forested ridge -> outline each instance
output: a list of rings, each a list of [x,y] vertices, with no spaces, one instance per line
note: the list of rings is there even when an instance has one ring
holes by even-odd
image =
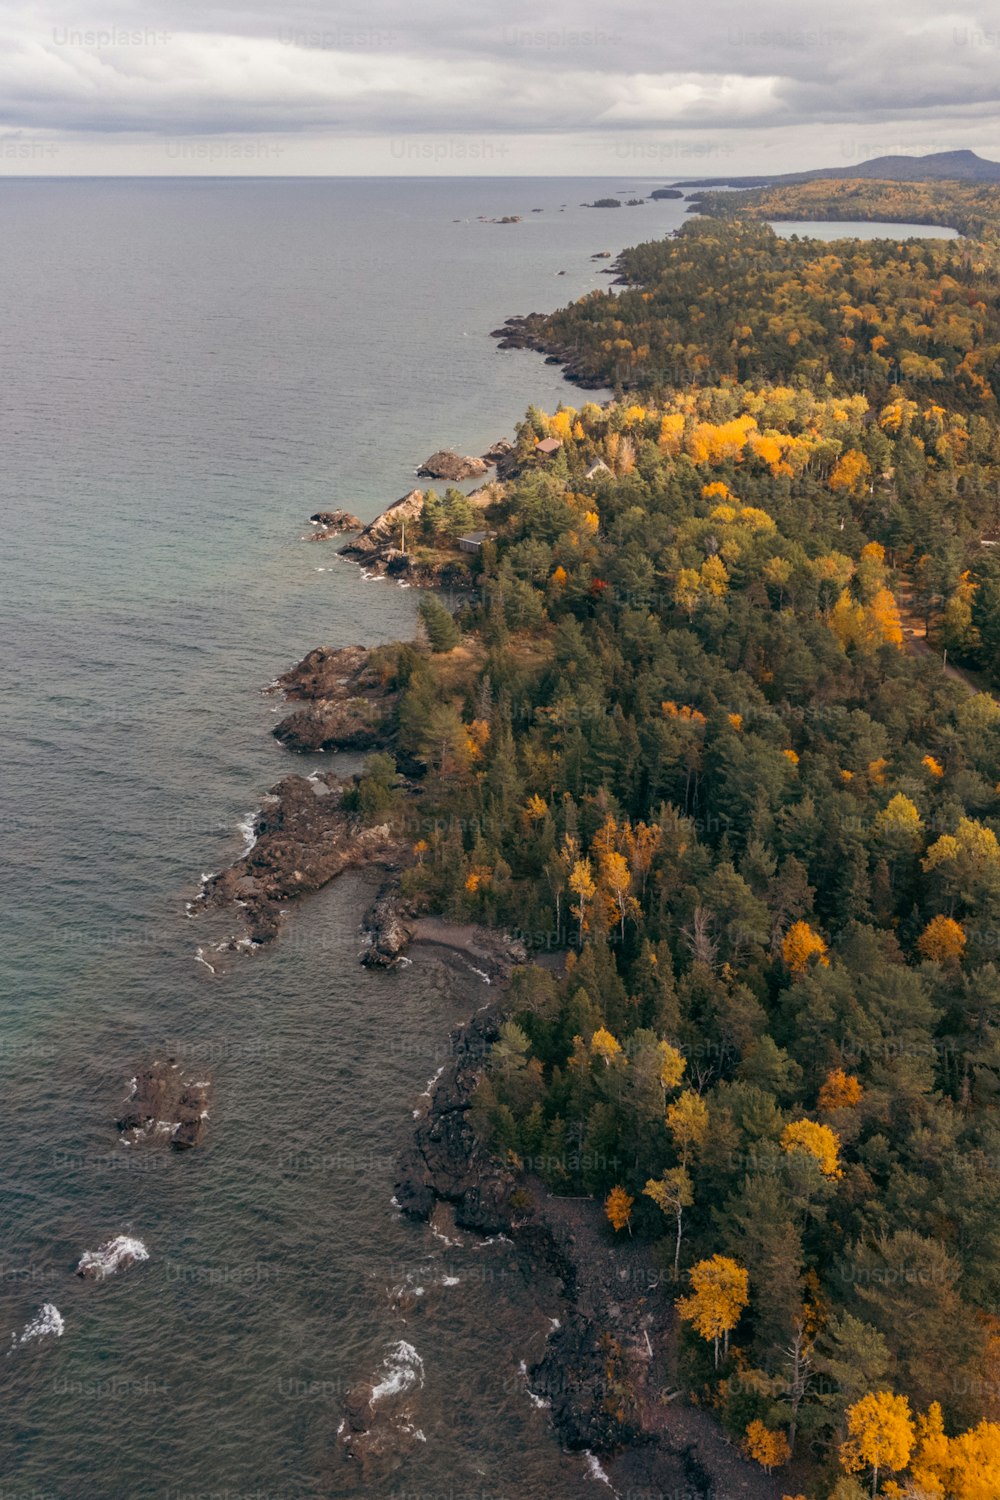
[[[422,763],[421,828],[404,889],[428,908],[517,930],[535,950],[568,951],[564,972],[529,965],[515,976],[507,1021],[476,1099],[476,1127],[492,1149],[560,1193],[590,1193],[605,1203],[608,1234],[654,1241],[665,1275],[657,1294],[677,1301],[685,1385],[757,1463],[789,1470],[789,1495],[852,1500],[864,1493],[988,1500],[1000,1487],[1000,703],[909,651],[897,597],[904,581],[930,623],[931,641],[987,671],[1000,668],[1000,577],[982,537],[997,525],[1000,500],[1000,288],[995,243],[786,242],[754,223],[692,220],[677,237],[626,251],[621,296],[592,295],[548,320],[553,341],[585,351],[594,371],[632,388],[612,405],[529,412],[517,435],[518,472],[491,513],[477,596],[452,619],[436,598],[423,604],[429,647],[384,650],[384,672],[402,686],[396,745],[406,764]],[[405,797],[389,755],[370,760],[357,799],[371,819],[390,817]],[[541,437],[562,440],[554,458],[535,455]]]
[[[768,187],[741,194],[712,192],[698,193],[694,200],[700,212],[727,218],[789,220],[867,220],[919,224],[939,224],[953,227],[962,234],[993,239],[997,233],[1000,189],[996,184],[953,181],[891,181],[875,179],[825,180]]]

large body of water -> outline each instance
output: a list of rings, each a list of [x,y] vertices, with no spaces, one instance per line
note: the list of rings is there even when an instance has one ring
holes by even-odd
[[[665,232],[684,220],[682,202],[600,212],[578,206],[626,182],[537,181],[9,181],[0,185],[0,455],[0,581],[3,928],[0,1065],[3,1135],[0,1241],[0,1492],[10,1500],[126,1500],[163,1494],[298,1497],[405,1494],[569,1499],[599,1486],[582,1459],[561,1455],[518,1377],[518,1360],[537,1355],[548,1326],[502,1244],[450,1243],[401,1219],[390,1202],[395,1152],[406,1142],[420,1091],[444,1060],[448,1030],[486,996],[475,975],[457,976],[425,956],[387,976],[360,969],[358,922],[371,888],[347,878],[294,911],[280,946],[214,973],[194,959],[201,929],[183,910],[201,877],[239,854],[241,820],[292,762],[269,735],[278,706],[259,691],[309,647],[411,635],[415,598],[299,539],[316,507],[342,505],[368,518],[412,486],[415,465],[439,445],[479,453],[535,402],[551,408],[574,393],[536,354],[499,354],[487,333],[511,313],[548,309],[605,281],[590,254]],[[160,1047],[216,1079],[209,1143],[196,1153],[128,1153],[112,1126],[136,1059]],[[344,1389],[367,1377],[398,1385],[399,1450],[380,1472],[364,1476],[334,1452]],[[70,1274],[79,1254],[122,1232],[142,1238],[149,1262],[96,1287]],[[65,1330],[8,1346],[47,1303],[58,1308]],[[520,225],[482,225],[476,217],[517,213]]]
[[[912,238],[935,239],[951,239],[959,237],[957,230],[948,226],[885,221],[817,220],[778,220],[769,222],[779,236],[787,238],[793,236],[829,241],[845,238],[868,240],[882,238],[901,241]]]

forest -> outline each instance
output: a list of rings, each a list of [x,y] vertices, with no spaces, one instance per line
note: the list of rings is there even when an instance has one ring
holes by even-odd
[[[995,241],[786,241],[744,216],[692,219],[677,236],[625,252],[621,295],[595,294],[545,320],[552,347],[572,347],[619,392],[615,402],[528,413],[517,434],[517,472],[492,510],[475,593],[452,612],[434,595],[423,600],[425,644],[388,649],[384,668],[402,688],[395,745],[401,762],[426,768],[416,792],[427,815],[403,887],[427,908],[517,931],[536,954],[564,954],[564,962],[516,972],[506,1021],[475,1101],[476,1128],[494,1151],[559,1193],[590,1193],[604,1205],[609,1240],[639,1235],[657,1247],[665,1294],[676,1303],[685,1387],[765,1469],[787,1469],[790,1500],[860,1500],[861,1495],[986,1500],[1000,1491],[1000,704],[985,687],[1000,674],[1000,571],[989,545],[1000,524],[1000,282]],[[407,795],[391,755],[370,759],[358,795],[366,816],[384,819]],[[988,189],[891,184],[892,193],[981,199]],[[781,190],[791,217],[803,193],[840,194],[840,182]],[[944,673],[944,648],[982,678]],[[752,194],[759,212],[776,217],[774,194]],[[562,441],[553,458],[534,454],[541,437]]]
[[[996,185],[953,181],[894,182],[875,179],[832,180],[828,179],[761,189],[746,193],[699,193],[693,201],[700,213],[757,220],[873,220],[917,224],[939,224],[953,227],[965,236],[992,239],[996,237],[1000,192]]]

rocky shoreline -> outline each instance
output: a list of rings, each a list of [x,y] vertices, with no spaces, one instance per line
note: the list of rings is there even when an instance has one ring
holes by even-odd
[[[388,823],[369,828],[343,804],[349,784],[332,773],[316,774],[309,777],[289,776],[272,787],[254,824],[255,841],[251,849],[227,869],[209,879],[189,909],[192,916],[209,907],[239,910],[247,934],[243,939],[231,938],[226,946],[233,950],[249,944],[265,945],[278,937],[283,912],[290,900],[318,890],[348,869],[397,868],[407,859],[407,846]]]
[[[392,734],[393,717],[400,693],[386,682],[384,674],[373,663],[371,650],[360,645],[340,648],[317,647],[275,682],[271,691],[283,693],[288,700],[304,705],[281,720],[271,732],[289,750],[305,753],[342,750],[365,751],[386,746]]]
[[[470,1115],[475,1091],[505,1015],[503,1000],[481,1010],[450,1036],[450,1059],[432,1089],[428,1107],[415,1129],[414,1142],[399,1158],[394,1197],[401,1210],[416,1221],[428,1222],[440,1202],[451,1206],[456,1227],[485,1235],[504,1234],[514,1240],[528,1281],[554,1277],[561,1284],[564,1309],[540,1359],[527,1372],[530,1392],[548,1405],[555,1433],[565,1449],[599,1457],[613,1487],[627,1493],[701,1500],[777,1500],[782,1486],[740,1455],[710,1414],[684,1404],[676,1384],[674,1287],[664,1287],[647,1245],[635,1241],[610,1243],[599,1202],[551,1197],[537,1179],[515,1173],[487,1153],[475,1135]],[[498,958],[516,962],[516,954],[499,935],[463,929],[467,941],[499,944]]]
[[[411,539],[416,535],[424,507],[425,491],[414,489],[390,505],[352,539],[339,549],[340,554],[361,565],[369,575],[387,578],[419,587],[444,587],[457,590],[472,588],[473,580],[468,557],[461,553],[433,560],[421,559],[403,545],[409,526]],[[495,497],[496,491],[489,483],[469,495],[470,502],[484,510]]]
[[[544,355],[547,363],[561,365],[563,378],[585,390],[606,389],[606,379],[594,374],[581,363],[579,353],[569,346],[561,345],[546,333],[547,316],[537,313],[507,318],[502,326],[492,331],[490,336],[498,341],[498,350],[531,350]],[[608,272],[616,278],[611,284],[627,284],[616,262]]]
[[[401,897],[399,875],[413,854],[390,823],[366,827],[349,797],[358,780],[320,771],[285,777],[270,789],[253,824],[253,843],[231,867],[205,881],[190,914],[210,908],[239,911],[247,935],[226,943],[231,950],[274,942],[289,901],[319,889],[347,869],[382,869],[386,879],[361,923],[366,940],[360,961],[370,968],[393,968],[416,942],[456,955],[502,993],[451,1034],[449,1059],[430,1090],[428,1105],[398,1163],[394,1200],[407,1217],[426,1224],[441,1204],[449,1205],[457,1228],[488,1236],[502,1233],[514,1242],[527,1280],[560,1286],[563,1308],[541,1356],[527,1372],[529,1391],[549,1408],[555,1434],[565,1450],[595,1455],[615,1489],[687,1500],[777,1500],[781,1486],[740,1455],[710,1414],[683,1403],[676,1377],[675,1289],[660,1287],[660,1272],[645,1242],[611,1240],[599,1202],[551,1197],[540,1180],[496,1160],[477,1138],[471,1114],[475,1092],[505,1016],[503,988],[514,967],[528,961],[523,945],[500,934],[422,914]],[[364,647],[316,648],[272,685],[295,705],[272,732],[287,749],[304,754],[335,750],[366,751],[393,745],[399,692],[385,658]],[[316,513],[317,539],[353,531],[341,553],[376,573],[433,586],[471,581],[465,562],[422,569],[397,543],[407,525],[417,530],[425,493],[414,489],[359,531],[356,518],[340,511]],[[509,319],[495,334],[502,348],[533,348],[562,365],[567,379],[590,389],[601,384],[574,367],[573,355],[542,340],[540,315]],[[376,1416],[372,1386],[362,1384],[348,1393],[340,1436],[351,1456],[362,1457]],[[517,456],[505,442],[476,462],[495,461],[501,478]],[[454,455],[439,452],[424,469],[449,469]],[[487,485],[471,498],[485,509],[494,491]],[[198,1125],[208,1116],[199,1097]],[[175,1102],[190,1114],[191,1098]]]

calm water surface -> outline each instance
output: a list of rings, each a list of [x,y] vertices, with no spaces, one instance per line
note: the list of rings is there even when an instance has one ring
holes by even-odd
[[[418,461],[440,445],[475,453],[509,430],[531,400],[551,409],[574,392],[535,354],[499,354],[486,334],[509,314],[550,308],[607,281],[590,254],[668,231],[685,217],[677,201],[602,213],[578,206],[626,181],[10,181],[0,184],[0,594],[3,919],[0,1070],[4,1146],[0,1174],[0,1490],[5,1499],[92,1500],[183,1495],[572,1497],[603,1490],[582,1460],[559,1453],[517,1370],[540,1351],[548,1318],[516,1274],[509,1246],[434,1233],[401,1220],[391,1204],[394,1153],[406,1142],[419,1094],[444,1060],[448,1029],[487,997],[481,983],[418,954],[413,966],[385,976],[358,967],[358,921],[371,889],[352,876],[295,910],[279,947],[214,974],[194,957],[210,933],[184,914],[200,878],[240,853],[240,822],[292,762],[268,734],[280,706],[259,691],[309,647],[410,635],[416,600],[299,538],[311,510],[341,504],[367,519],[411,486]],[[111,1125],[137,1058],[161,1046],[216,1079],[209,1145],[192,1155],[127,1153]],[[396,1386],[397,1447],[380,1471],[363,1477],[334,1453],[344,1389],[366,1377]],[[80,1253],[123,1231],[143,1239],[150,1261],[97,1287],[71,1276]],[[59,1309],[65,1332],[14,1344],[45,1303]],[[518,226],[475,221],[520,212]]]

